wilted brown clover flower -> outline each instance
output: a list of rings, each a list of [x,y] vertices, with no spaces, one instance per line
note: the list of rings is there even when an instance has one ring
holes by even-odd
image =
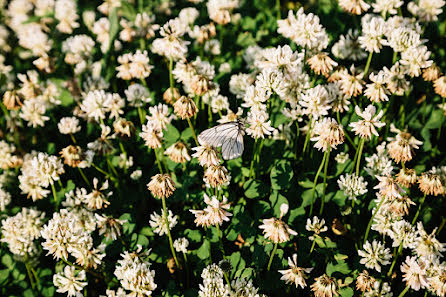
[[[158,174],[154,176],[153,176],[147,186],[150,191],[154,197],[161,199],[162,198],[167,198],[171,196],[175,190],[175,185],[170,175],[168,174]]]
[[[330,277],[326,274],[322,275],[322,276],[315,278],[315,282],[311,285],[311,289],[314,293],[315,297],[327,297],[338,296],[338,285],[335,278],[331,277]]]
[[[184,96],[181,96],[174,104],[174,110],[177,116],[184,120],[184,119],[193,117],[198,111],[198,109],[195,104],[195,103],[192,98]]]

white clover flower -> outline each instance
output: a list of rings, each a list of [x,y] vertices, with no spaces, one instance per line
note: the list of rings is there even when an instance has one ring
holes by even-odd
[[[351,200],[356,200],[357,197],[365,194],[368,192],[367,188],[367,184],[368,184],[364,179],[364,178],[360,176],[358,177],[354,172],[353,174],[349,174],[343,175],[340,176],[337,182],[340,189],[341,190],[343,191],[345,196],[346,196]]]
[[[67,293],[67,297],[75,296],[82,291],[87,284],[86,280],[86,274],[85,270],[76,271],[75,267],[66,265],[64,268],[63,272],[57,273],[53,275],[53,283],[57,288],[57,293]]]
[[[364,244],[363,249],[358,251],[358,253],[361,258],[360,263],[365,265],[367,268],[374,269],[379,272],[381,272],[381,265],[384,266],[390,264],[390,260],[392,256],[390,249],[386,248],[380,241],[373,240],[372,244],[368,241]]]
[[[183,237],[176,239],[173,244],[174,247],[177,252],[187,253],[188,251],[187,249],[189,245],[189,242],[187,238]]]
[[[159,214],[155,212],[150,215],[150,219],[149,223],[152,228],[154,229],[153,231],[160,236],[167,234],[167,227],[166,222],[164,217],[165,215],[164,210],[161,210],[161,214]],[[168,210],[167,221],[168,219],[169,230],[171,230],[177,225],[178,221],[178,216],[173,214],[171,210]]]
[[[248,113],[247,120],[248,126],[246,129],[246,133],[255,139],[260,138],[265,138],[265,136],[271,135],[275,129],[271,126],[271,122],[268,117],[268,114],[264,111],[252,111]]]
[[[58,126],[59,132],[62,134],[74,134],[80,131],[81,129],[80,124],[79,126],[79,121],[77,118],[73,117],[64,117],[59,121]]]

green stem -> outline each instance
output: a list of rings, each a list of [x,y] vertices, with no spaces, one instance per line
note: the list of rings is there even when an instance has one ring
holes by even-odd
[[[327,156],[325,161],[324,168],[323,191],[320,210],[318,215],[322,215],[325,202],[325,196],[327,184],[326,182],[327,180],[327,175],[329,160],[330,155],[331,147],[329,147],[326,152]]]
[[[359,171],[361,159],[363,149],[365,140],[365,138],[361,138],[359,145],[358,151],[359,149],[358,156],[356,166],[356,174],[359,178]]]
[[[267,268],[267,271],[270,271],[270,268],[275,254],[277,250],[278,243],[276,243],[275,242],[274,247],[271,253]]]
[[[74,144],[77,144],[76,140],[73,134],[71,133],[70,132],[70,136]]]
[[[399,246],[397,252],[394,257],[394,259],[389,270],[387,274],[387,277],[390,277],[392,274],[393,269],[399,256],[402,251],[403,247],[403,241],[402,241]]]
[[[385,199],[386,198],[382,197],[381,200],[378,205],[369,222],[367,226],[363,243],[364,245],[367,241],[369,232],[372,224],[375,217],[379,211]]]
[[[54,201],[56,205],[56,209],[58,209],[59,205],[59,201],[58,200],[56,191],[54,183],[49,184],[51,185],[52,193],[54,200]]]
[[[406,286],[404,290],[400,293],[398,297],[402,297],[406,294],[410,287],[408,286]]]
[[[86,184],[90,187],[90,184],[88,180],[80,167],[77,167],[78,170]]]
[[[154,149],[154,152],[156,159],[158,167],[160,173],[163,174],[163,171],[160,160],[159,158],[157,149]]]
[[[173,59],[174,58],[170,57],[169,62],[169,83],[171,92],[172,100],[174,97],[174,89],[173,73],[172,74],[173,66]]]
[[[31,274],[31,269],[27,261],[26,260],[25,264],[28,276],[31,286],[34,291],[35,288],[35,284],[32,273]]]
[[[197,147],[200,146],[198,140],[195,130],[191,121],[189,117],[186,118],[190,128],[192,132],[195,143]]]
[[[250,168],[249,178],[251,179],[253,176],[254,161],[256,160],[255,156],[257,151],[257,142],[258,140],[256,136],[253,148],[254,155],[251,161]]]
[[[373,54],[373,50],[372,52],[370,52],[368,57],[366,66],[364,72],[364,78],[366,77],[371,63]]]
[[[443,217],[440,225],[438,229],[437,230],[436,235],[439,235],[444,226],[445,226],[446,222],[446,218]]]
[[[312,122],[312,115],[310,115],[309,121],[308,128],[305,140],[303,149],[303,153],[307,152],[306,151],[307,146],[311,136]]]
[[[143,125],[145,121],[144,115],[142,110],[140,106],[138,106],[137,109],[139,118],[141,125]]]
[[[315,243],[316,243],[315,239],[313,239],[313,242],[311,246],[310,253],[310,255],[313,251],[315,247]]]
[[[426,193],[425,193],[419,204],[419,206],[414,218],[413,219],[411,224],[414,225],[419,215],[423,205],[425,201],[426,195]]]
[[[280,20],[281,18],[281,5],[280,0],[276,0],[276,7],[277,17],[276,15],[277,20]]]
[[[324,154],[324,155],[318,170],[315,176],[313,184],[311,199],[310,211],[309,216],[311,217],[313,209],[314,200],[314,196],[317,182],[317,180],[323,168],[327,155],[327,150]]]
[[[175,261],[175,263],[178,269],[180,269],[179,263],[173,246],[173,241],[171,235],[169,226],[167,210],[165,198],[163,196],[162,200],[162,204],[164,213],[164,218],[166,226],[167,232],[168,237],[171,251]]]

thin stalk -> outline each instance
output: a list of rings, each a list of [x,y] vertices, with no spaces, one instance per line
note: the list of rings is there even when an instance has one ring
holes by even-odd
[[[375,217],[379,211],[385,199],[384,197],[383,197],[378,205],[369,222],[367,226],[363,243],[364,245],[367,241],[369,232],[373,221]]]
[[[167,209],[166,204],[164,196],[162,199],[162,203],[164,214],[164,218],[166,226],[167,232],[168,237],[171,251],[175,261],[175,263],[178,269],[180,268],[179,264],[174,247],[173,246],[173,242],[170,231],[167,213]]]
[[[389,270],[387,274],[387,277],[390,277],[392,274],[392,272],[398,258],[402,251],[403,247],[403,241],[402,241],[399,246],[397,252],[394,257],[394,259]]]
[[[71,139],[74,144],[77,144],[76,140],[73,134],[71,132],[70,135]]]
[[[222,233],[220,229],[219,224],[216,224],[217,235],[218,235],[219,240],[219,244],[220,250],[222,254],[223,259],[226,259],[224,248],[223,244]],[[229,278],[226,272],[224,272],[224,277],[229,287],[230,286],[231,286]]]
[[[90,187],[90,184],[88,180],[80,167],[77,167],[79,172],[81,175],[86,184]]]
[[[174,58],[170,57],[169,62],[169,81],[171,93],[172,98],[174,98],[174,92],[173,87],[174,89],[173,72],[172,74],[173,66],[173,59]]]
[[[276,15],[277,20],[280,20],[281,18],[281,5],[280,0],[276,0],[276,9],[277,17]]]
[[[118,174],[115,168],[111,162],[109,157],[107,154],[106,159],[107,163],[110,169],[117,178],[118,176]]]
[[[366,77],[370,66],[372,60],[373,52],[370,52],[368,57],[366,66],[364,72],[364,77]]]
[[[445,226],[446,222],[446,218],[443,217],[440,225],[437,230],[436,235],[439,235],[444,226]]]
[[[413,219],[411,224],[414,225],[419,215],[423,205],[425,201],[426,195],[426,193],[425,193],[419,204],[419,206],[414,218]]]
[[[327,175],[329,160],[331,148],[330,146],[327,150],[326,154],[327,154],[324,166],[324,168],[323,191],[320,210],[318,215],[322,215],[325,202],[325,197],[327,182],[326,184],[327,179]]]
[[[318,170],[316,174],[314,179],[311,198],[310,213],[309,212],[310,217],[311,217],[313,209],[314,197],[317,181],[318,178],[322,170],[327,156],[327,152],[325,152],[322,160]]]
[[[358,147],[359,152],[358,153],[358,157],[356,165],[356,175],[359,176],[359,170],[361,159],[361,157],[364,145],[365,139],[366,138],[361,138],[359,145],[359,149]]]
[[[410,287],[408,286],[407,285],[403,291],[402,291],[398,297],[402,297],[406,294]]]
[[[141,125],[143,125],[145,121],[144,117],[143,112],[140,106],[138,106],[137,109],[139,118]]]
[[[257,142],[258,140],[256,136],[253,149],[254,153],[254,155],[251,161],[250,168],[249,178],[251,179],[253,176],[253,172],[254,162],[256,158],[255,159],[255,155],[257,151]]]
[[[27,261],[26,260],[25,264],[28,276],[32,289],[34,290],[36,285],[35,284],[34,279],[33,281],[33,276],[31,272],[31,269]]]
[[[56,209],[58,209],[59,203],[57,196],[56,190],[54,184],[55,183],[51,183],[52,194],[56,205]]]
[[[315,247],[315,242],[316,244],[315,239],[313,239],[313,241],[310,251],[310,255],[312,253]]]
[[[191,118],[186,117],[188,118],[186,118],[190,128],[192,131],[193,137],[196,145],[199,146],[199,144],[197,136],[193,125],[190,119]]]
[[[157,163],[160,173],[163,174],[163,171],[160,160],[159,158],[157,149],[154,149],[154,153],[156,158]]]
[[[270,271],[270,268],[275,254],[277,250],[278,243],[276,243],[275,242],[274,247],[271,253],[267,268],[267,271]]]
[[[303,153],[307,152],[306,151],[307,146],[311,136],[312,122],[312,115],[310,115],[309,121],[308,128],[305,140],[303,149]]]
[[[70,266],[72,266],[80,270],[84,270],[88,273],[89,273],[94,276],[98,278],[100,278],[106,280],[108,282],[104,276],[91,270],[85,268],[81,266],[70,262],[71,261],[66,260],[63,258],[60,259],[66,264]]]
[[[115,178],[109,173],[105,171],[93,163],[91,165],[97,170],[103,174],[107,177],[111,179],[113,181],[115,181]]]

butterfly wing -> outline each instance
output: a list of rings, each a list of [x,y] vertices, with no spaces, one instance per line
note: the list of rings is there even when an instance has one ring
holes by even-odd
[[[201,146],[205,144],[215,147],[220,147],[227,138],[227,135],[231,133],[232,130],[237,129],[237,125],[233,122],[229,122],[227,123],[221,124],[214,127],[208,129],[200,133],[198,137],[198,140]]]
[[[223,159],[228,160],[234,159],[240,157],[243,153],[244,148],[244,144],[243,139],[244,131],[239,129],[234,130],[236,131],[231,131],[231,135],[228,135],[228,139],[223,143],[222,148],[222,153]]]
[[[223,159],[228,160],[236,158],[241,156],[244,150],[243,137],[245,133],[243,124],[237,120],[232,122],[224,123],[208,129],[204,131],[198,136],[198,140],[201,145],[206,144],[215,147],[222,147],[222,153]]]

